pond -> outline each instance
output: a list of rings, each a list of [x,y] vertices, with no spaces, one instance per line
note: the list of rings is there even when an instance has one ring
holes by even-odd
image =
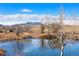
[[[53,40],[53,42],[50,40],[44,39],[42,42],[42,39],[28,38],[30,39],[26,39],[18,41],[8,41],[0,42],[0,48],[1,48],[7,51],[6,54],[6,56],[60,56],[60,53],[61,51],[59,47],[60,46],[57,41],[55,43]],[[79,42],[77,41],[72,41],[74,40],[71,41],[65,45],[63,53],[64,56],[79,56]],[[51,42],[53,43],[48,43]]]

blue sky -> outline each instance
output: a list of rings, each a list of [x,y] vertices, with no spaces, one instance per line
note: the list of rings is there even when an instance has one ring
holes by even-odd
[[[18,13],[23,14],[44,14],[49,13],[54,14],[52,13],[57,14],[55,13],[54,13],[55,11],[56,13],[59,8],[59,5],[61,4],[32,4],[34,3],[31,4],[27,3],[29,4],[25,3],[27,4],[21,3],[23,4],[0,4],[0,14],[20,14]],[[33,11],[30,13],[21,12],[22,9],[31,9]]]
[[[62,5],[63,6],[66,13],[68,14],[72,14],[73,9],[77,11],[78,11],[79,11],[79,4],[75,4],[69,3],[71,4],[65,3],[67,4],[62,4],[60,2],[60,4],[54,3],[4,3],[0,4],[0,14],[50,14],[57,15],[59,13],[60,7]],[[21,12],[22,9],[30,9],[33,11],[29,13],[25,12],[27,13],[24,12]],[[71,13],[68,13],[69,12]],[[78,12],[78,13],[79,13],[79,12]]]
[[[23,21],[24,18],[23,19],[19,20],[21,19],[17,20],[17,18],[12,18],[15,17],[13,16],[18,17],[20,16],[14,16],[17,14],[20,14],[21,17],[22,14],[23,18],[25,14],[28,15],[32,15],[34,16],[33,18],[33,19],[26,20],[29,21],[37,21],[36,19],[38,18],[36,17],[33,15],[46,15],[48,14],[51,15],[56,16],[60,14],[60,8],[62,4],[63,7],[66,15],[72,15],[74,10],[74,13],[75,11],[78,16],[79,14],[79,4],[75,4],[71,3],[73,4],[69,3],[71,4],[65,3],[67,4],[63,4],[59,3],[61,4],[55,3],[3,3],[1,4],[0,2],[0,24],[10,24],[10,23],[14,24],[19,22],[20,24],[21,22],[24,23],[25,21],[24,19]],[[28,17],[30,18],[31,17],[29,16],[25,18],[29,18]],[[34,18],[35,17],[35,20],[34,19]]]

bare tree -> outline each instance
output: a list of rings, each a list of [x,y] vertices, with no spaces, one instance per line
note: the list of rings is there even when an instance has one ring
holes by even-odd
[[[41,21],[41,27],[40,25],[41,30],[41,34],[44,34],[45,27],[43,22],[43,18]],[[42,37],[41,42],[41,46],[44,46],[44,41]]]

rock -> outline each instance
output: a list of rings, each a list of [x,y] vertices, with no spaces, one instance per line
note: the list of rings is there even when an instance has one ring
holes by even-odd
[[[6,55],[6,51],[0,48],[0,56],[5,56]]]

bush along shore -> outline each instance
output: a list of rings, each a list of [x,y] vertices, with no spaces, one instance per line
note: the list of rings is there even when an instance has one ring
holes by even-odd
[[[19,33],[17,36],[17,34],[13,32],[14,33],[10,32],[12,33],[0,33],[0,41],[9,41],[16,40],[20,40],[30,38],[43,38],[43,39],[47,38],[47,39],[52,35],[44,34],[40,34],[28,33]]]
[[[43,34],[39,33],[41,34],[28,33],[20,33],[17,35],[16,33],[12,32],[10,33],[0,33],[0,41],[8,41],[17,40],[21,40],[29,38],[35,38],[48,39],[56,39],[58,37],[56,35],[52,34]],[[72,36],[69,32],[68,34],[64,34],[63,36],[64,40],[65,38],[70,39],[79,40],[79,34],[74,33]]]

